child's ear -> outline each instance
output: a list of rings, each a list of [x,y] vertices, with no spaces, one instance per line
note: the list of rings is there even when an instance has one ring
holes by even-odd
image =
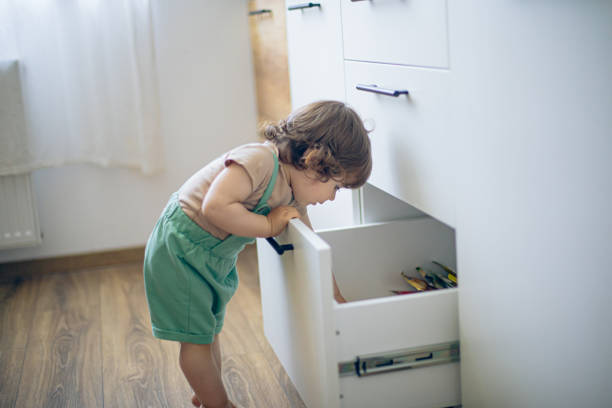
[[[307,149],[302,156],[303,162],[307,169],[318,168],[320,164],[329,161],[332,155],[330,149],[326,146],[317,143]]]
[[[300,160],[306,169],[312,166],[313,156],[313,152],[314,154],[312,147],[309,147],[303,154]]]
[[[303,167],[305,171],[306,170],[313,167],[313,166],[315,162],[316,155],[317,157],[316,151],[317,150],[312,147],[310,147],[306,149],[306,150],[302,155],[300,159],[300,163]]]

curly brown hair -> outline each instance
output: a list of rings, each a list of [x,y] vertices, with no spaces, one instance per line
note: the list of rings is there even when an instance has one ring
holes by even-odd
[[[367,180],[371,172],[372,166],[371,148],[368,132],[365,128],[361,119],[355,111],[342,102],[336,101],[319,101],[307,105],[291,113],[287,119],[265,126],[263,132],[264,137],[274,143],[278,148],[281,162],[289,164],[300,170],[314,170],[319,176],[320,181],[325,182],[331,179],[342,181],[345,188],[360,188]]]

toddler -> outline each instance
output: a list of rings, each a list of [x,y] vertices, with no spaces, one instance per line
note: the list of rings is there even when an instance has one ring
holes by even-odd
[[[226,306],[237,288],[238,278],[235,266],[238,253],[256,237],[277,236],[292,218],[299,218],[310,227],[306,206],[333,200],[339,188],[357,188],[365,183],[371,171],[371,153],[368,135],[359,116],[344,103],[333,101],[322,101],[310,104],[292,113],[287,119],[266,127],[263,134],[268,141],[240,146],[213,161],[191,176],[170,199],[149,238],[146,248],[144,266],[145,288],[155,337],[180,342],[179,360],[181,369],[195,393],[191,402],[197,407],[232,407],[222,382],[219,334],[222,329]],[[334,297],[339,302],[345,302],[334,279]]]

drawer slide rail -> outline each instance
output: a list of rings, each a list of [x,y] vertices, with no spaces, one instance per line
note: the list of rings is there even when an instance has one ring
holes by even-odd
[[[382,353],[358,356],[352,361],[340,362],[338,365],[340,377],[355,375],[359,377],[399,370],[410,369],[457,362],[460,360],[460,356],[459,341],[449,342],[406,349]]]

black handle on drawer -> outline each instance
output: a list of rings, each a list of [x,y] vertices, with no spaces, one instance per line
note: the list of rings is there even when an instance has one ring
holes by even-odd
[[[314,3],[310,2],[308,3],[302,3],[291,6],[288,7],[288,10],[296,10],[310,8],[317,7],[321,7],[320,3]]]
[[[249,12],[249,16],[258,15],[269,13],[271,14],[272,12],[272,10],[268,9],[259,9],[261,10],[257,10],[251,11]]]
[[[356,89],[363,91],[390,96],[397,97],[403,94],[408,95],[410,91],[406,90],[394,90],[390,89],[380,88],[376,85],[371,85],[357,84]]]
[[[273,237],[268,237],[266,239],[278,254],[281,255],[286,251],[291,250],[295,249],[294,248],[292,244],[284,244],[282,245],[277,242]]]

